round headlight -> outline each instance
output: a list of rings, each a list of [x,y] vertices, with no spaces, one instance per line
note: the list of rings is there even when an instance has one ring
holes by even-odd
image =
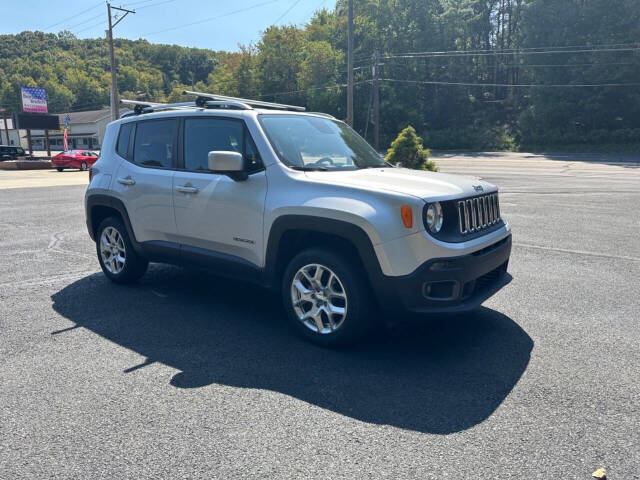
[[[426,212],[426,226],[432,233],[437,233],[441,230],[443,222],[443,214],[441,206],[438,201],[429,205]]]

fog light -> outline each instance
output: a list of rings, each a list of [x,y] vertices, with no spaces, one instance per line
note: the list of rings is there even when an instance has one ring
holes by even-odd
[[[434,300],[449,300],[453,299],[456,295],[456,291],[457,281],[441,281],[439,282],[435,282],[424,284],[423,289],[423,294],[427,299]]]

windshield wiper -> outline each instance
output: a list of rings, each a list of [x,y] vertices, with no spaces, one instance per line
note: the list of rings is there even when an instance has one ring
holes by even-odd
[[[329,169],[325,167],[306,167],[294,166],[290,166],[290,168],[299,171],[328,171]]]

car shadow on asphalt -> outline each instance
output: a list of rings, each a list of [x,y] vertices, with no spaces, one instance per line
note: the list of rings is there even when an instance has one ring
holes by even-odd
[[[176,388],[197,388],[215,383],[237,387],[272,390],[361,421],[438,434],[449,434],[470,428],[488,418],[508,395],[527,367],[534,341],[509,317],[484,307],[470,314],[427,321],[390,331],[383,329],[371,338],[355,346],[340,350],[322,349],[299,339],[287,325],[277,296],[249,284],[216,278],[207,274],[154,265],[140,283],[130,286],[113,285],[101,274],[90,275],[63,288],[52,296],[54,310],[74,323],[145,357],[147,361],[124,369],[125,375],[156,361],[180,370],[169,383]],[[58,331],[71,336],[74,327]]]

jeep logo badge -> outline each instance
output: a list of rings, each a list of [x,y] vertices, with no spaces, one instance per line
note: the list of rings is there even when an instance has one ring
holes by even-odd
[[[481,192],[483,191],[483,187],[480,185],[473,185],[474,190],[477,192]]]

